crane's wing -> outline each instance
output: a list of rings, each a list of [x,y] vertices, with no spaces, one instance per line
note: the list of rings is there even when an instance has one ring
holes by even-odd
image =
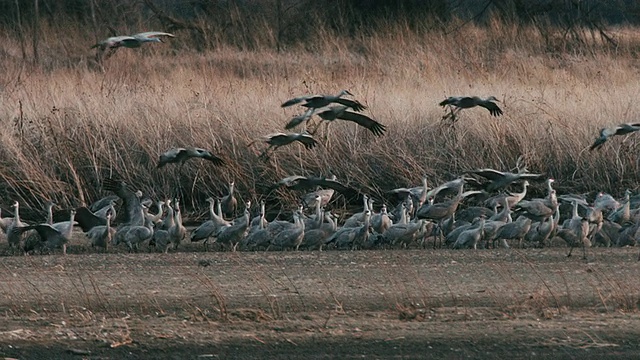
[[[159,156],[159,160],[157,164],[157,168],[161,168],[167,164],[179,161],[181,157],[186,155],[187,150],[184,148],[172,148],[163,153]]]
[[[323,178],[315,178],[314,181],[316,185],[323,187],[332,189],[338,192],[343,195],[347,199],[352,199],[356,198],[361,201],[363,194],[359,191],[351,187],[345,185],[337,181],[329,179]]]
[[[478,104],[478,105],[485,108],[489,110],[490,114],[493,116],[499,116],[503,114],[503,111],[493,102],[488,101]]]
[[[407,198],[405,197],[411,194],[411,190],[408,188],[395,188],[397,189],[393,189],[386,192],[392,194],[398,194],[400,197]]]
[[[599,136],[595,141],[590,147],[590,151],[600,148],[607,140],[607,137],[605,136]]]
[[[301,143],[305,146],[305,148],[309,150],[314,148],[317,144],[317,142],[311,135],[305,134],[299,134],[299,136],[297,136],[295,140]]]
[[[524,173],[518,175],[520,179],[531,180],[546,180],[546,178],[545,174]]]
[[[312,96],[307,95],[306,96],[302,96],[293,98],[288,100],[281,104],[281,107],[288,107],[299,103],[305,101],[314,97],[316,95],[310,95]]]
[[[354,122],[368,129],[376,136],[382,136],[386,130],[386,126],[364,115],[357,113],[346,111],[342,111],[344,112],[338,114],[337,118],[340,119]]]
[[[493,181],[496,181],[502,179],[505,175],[505,173],[493,169],[487,168],[485,169],[481,169],[469,171],[466,173],[470,173],[478,175]]]
[[[32,225],[20,227],[15,227],[11,232],[15,234],[20,234],[26,231],[31,230],[35,230],[40,236],[43,241],[51,237],[59,236],[62,234],[50,225],[48,224],[38,224],[36,225]]]
[[[347,106],[355,111],[361,111],[367,108],[367,107],[358,101],[357,100],[353,100],[342,98],[337,98],[337,99],[332,102],[334,102]]]
[[[118,212],[118,217],[123,216],[122,223],[127,225],[131,225],[135,226],[144,224],[144,220],[142,208],[140,201],[136,194],[127,188],[126,183],[110,178],[106,178],[103,182],[103,188],[106,190],[112,191],[122,199],[125,211]]]
[[[297,185],[300,184],[301,186],[305,186],[309,183],[307,177],[302,176],[298,175],[294,175],[281,179],[276,185],[280,186],[283,185],[288,187],[292,187]]]
[[[106,225],[106,219],[97,216],[91,212],[88,208],[84,207],[80,207],[76,209],[76,213],[74,217],[75,221],[77,221],[83,232],[87,232],[93,228],[97,226]]]
[[[102,198],[92,203],[88,208],[91,211],[98,211],[98,210],[110,205],[113,202],[115,202],[120,198],[116,195],[109,195],[107,196]]]
[[[314,109],[309,109],[311,110],[304,113],[304,114],[293,117],[285,126],[285,129],[291,129],[295,127],[301,123],[307,120],[311,117],[313,110]]]
[[[614,135],[623,135],[634,132],[640,130],[640,124],[620,124],[615,130]]]
[[[153,31],[148,31],[150,32],[146,32],[138,33],[131,36],[134,37],[154,38],[165,36],[168,37],[175,37],[175,35],[170,33],[165,32]]]
[[[221,158],[211,153],[210,151],[202,149],[198,149],[201,151],[202,157],[202,158],[212,162],[215,166],[221,166],[226,164],[224,160]]]

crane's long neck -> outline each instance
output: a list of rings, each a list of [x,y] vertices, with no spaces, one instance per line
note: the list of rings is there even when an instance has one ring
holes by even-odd
[[[217,217],[221,219],[223,218],[222,209],[222,205],[221,201],[217,201],[216,205],[216,209]]]
[[[263,229],[265,228],[264,223],[265,225],[265,215],[264,211],[261,211],[260,217],[259,228],[259,229]]]
[[[210,219],[214,220],[216,217],[215,211],[214,208],[214,201],[210,201],[209,203],[209,207]]]
[[[369,197],[365,196],[363,198],[363,212],[368,211],[366,210],[370,210],[368,208],[369,204],[368,202],[368,198]]]
[[[506,215],[510,213],[510,211],[509,202],[507,197],[504,198],[503,208],[501,212],[502,215]]]
[[[523,189],[521,193],[516,194],[516,196],[518,200],[516,203],[523,199],[526,195],[528,186],[528,182],[525,182],[523,185]]]
[[[578,203],[574,201],[573,204],[573,206],[572,217],[575,218],[579,217],[578,212]]]
[[[181,227],[182,225],[181,211],[180,210],[179,205],[180,204],[176,203],[176,207],[174,213],[174,222],[176,226]]]
[[[53,217],[52,212],[53,204],[47,204],[47,216],[46,223],[51,225],[52,223],[53,225]]]
[[[399,222],[399,224],[407,224],[407,210],[405,206],[402,206],[401,211]]]
[[[174,224],[175,220],[174,219],[174,211],[172,207],[171,206],[167,206],[167,213],[166,218],[168,221],[170,226]]]
[[[20,223],[19,207],[19,203],[17,202],[15,203],[15,207],[14,222],[16,223]]]

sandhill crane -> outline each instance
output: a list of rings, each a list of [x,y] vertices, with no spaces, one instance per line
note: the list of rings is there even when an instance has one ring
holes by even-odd
[[[48,249],[62,248],[64,256],[66,253],[67,244],[71,239],[74,221],[75,209],[70,209],[70,220],[64,222],[52,224],[41,224],[18,227],[14,227],[11,231],[12,235],[19,236],[26,231],[31,230],[35,230],[40,237],[44,247]]]
[[[343,90],[336,95],[311,95],[298,97],[288,100],[281,105],[282,107],[286,107],[305,102],[300,105],[309,108],[304,114],[293,117],[285,126],[285,129],[290,129],[311,118],[315,111],[331,104],[332,103],[337,103],[348,107],[356,111],[362,111],[367,107],[355,100],[353,100],[342,98],[342,96],[347,95],[353,96],[348,90]]]
[[[252,219],[246,237],[241,241],[239,246],[240,250],[253,250],[259,247],[261,248],[265,248],[271,244],[271,234],[267,231],[266,227],[268,223],[265,218],[265,205],[264,201],[261,201],[260,212],[258,216]]]
[[[614,211],[618,209],[621,205],[614,197],[609,194],[606,194],[601,192],[596,195],[594,202],[594,207],[609,211]]]
[[[457,191],[460,186],[466,183],[469,178],[460,177],[459,178],[446,182],[440,185],[433,189],[428,191],[426,195],[427,199],[435,199],[439,193],[445,192],[445,193],[453,191]]]
[[[167,230],[159,229],[154,229],[151,241],[149,242],[151,246],[152,242],[156,249],[162,252],[167,253],[172,243],[171,240],[171,236]]]
[[[288,100],[281,104],[281,107],[288,107],[297,104],[302,103],[301,106],[314,109],[318,109],[329,105],[332,103],[337,103],[345,106],[351,108],[356,111],[362,111],[367,107],[355,100],[353,100],[342,98],[342,96],[347,95],[353,96],[354,95],[347,90],[342,90],[336,95],[309,95],[297,97]]]
[[[520,216],[516,221],[502,225],[495,235],[495,240],[517,240],[520,248],[522,246],[522,242],[524,238],[531,228],[532,220],[524,216]],[[503,247],[507,243],[503,242]]]
[[[228,245],[232,251],[235,251],[238,243],[240,243],[245,236],[247,232],[250,220],[250,215],[249,210],[250,206],[250,202],[247,202],[244,212],[243,216],[236,218],[230,226],[221,227],[217,234],[216,233],[217,242],[223,245]]]
[[[631,192],[628,188],[625,192],[625,196],[623,205],[618,209],[610,213],[607,219],[610,221],[617,223],[621,225],[626,222],[629,221],[631,216],[630,211],[630,196]]]
[[[589,231],[588,219],[582,217],[578,215],[578,203],[573,201],[573,206],[572,217],[566,227],[557,234],[570,244],[570,250],[566,257],[571,257],[573,248],[580,243],[583,249],[583,258],[586,259],[586,248],[591,246],[587,238]]]
[[[521,192],[517,193],[510,192],[509,194],[501,194],[493,196],[485,200],[484,204],[489,207],[503,206],[503,199],[507,198],[507,207],[512,208],[526,196],[527,190],[529,183],[527,180],[524,180],[522,184],[523,188]]]
[[[388,214],[386,204],[383,204],[380,213],[372,215],[371,220],[371,225],[374,231],[381,234],[385,232],[392,224],[392,222]]]
[[[462,232],[457,238],[453,246],[454,249],[467,248],[472,248],[475,250],[477,249],[477,245],[484,236],[484,232],[485,216],[481,216],[473,220],[472,227]]]
[[[159,156],[159,160],[157,164],[157,168],[160,168],[169,163],[180,163],[180,167],[182,167],[186,161],[192,158],[201,158],[209,161],[216,166],[221,166],[225,164],[225,161],[221,158],[215,155],[211,151],[201,148],[191,147],[181,148],[172,148],[163,153]]]
[[[553,216],[555,210],[558,206],[558,204],[555,190],[552,190],[551,195],[551,200],[549,200],[549,206],[546,205],[546,199],[535,199],[527,201],[523,200],[516,205],[516,207],[523,211],[521,215],[525,216],[533,220],[542,221],[549,217]]]
[[[305,131],[301,133],[274,133],[263,136],[250,142],[247,146],[251,147],[255,142],[260,141],[266,142],[270,146],[259,156],[262,157],[267,158],[276,150],[281,146],[285,146],[297,141],[301,143],[307,150],[311,150],[317,145],[317,141],[308,133]]]
[[[544,247],[546,242],[549,238],[554,230],[560,215],[559,207],[556,207],[555,211],[554,216],[550,217],[540,222],[532,223],[530,229],[525,236],[524,240],[528,242],[537,243],[542,247]]]
[[[365,209],[363,216],[363,225],[358,227],[348,228],[344,227],[337,230],[333,235],[326,239],[325,245],[334,244],[339,249],[351,248],[352,249],[365,242],[369,232],[371,211]]]
[[[416,211],[416,217],[422,219],[437,221],[439,225],[440,233],[442,236],[442,222],[453,215],[456,211],[460,202],[467,196],[479,193],[481,191],[471,191],[463,193],[464,181],[459,186],[458,194],[452,199],[443,203],[425,204]]]
[[[178,250],[177,249],[179,245],[186,235],[186,228],[183,226],[181,212],[178,199],[176,200],[174,206],[174,224],[168,230],[171,242],[174,246],[174,250]]]
[[[171,205],[171,199],[166,199],[164,203],[165,209],[166,209],[164,218],[161,220],[158,227],[163,230],[167,230],[173,226],[175,222],[174,217],[174,210],[172,206]]]
[[[422,179],[422,185],[410,188],[398,188],[390,190],[389,193],[397,194],[404,199],[407,195],[411,195],[413,199],[415,199],[417,203],[417,207],[422,206],[427,199],[427,194],[429,189],[427,185],[427,178],[425,175]]]
[[[45,205],[46,216],[46,220],[45,223],[49,224],[53,224],[53,208],[57,205],[52,201],[48,201]]]
[[[93,48],[98,48],[103,51],[109,49],[116,49],[120,47],[135,48],[140,47],[143,43],[154,42],[163,42],[161,37],[176,37],[173,34],[164,32],[152,31],[129,35],[113,36],[103,40],[90,47]]]
[[[222,227],[231,225],[231,223],[225,220],[221,217],[216,214],[214,210],[215,203],[216,201],[211,197],[206,200],[210,205],[209,209],[210,213],[210,220],[204,222],[199,226],[191,232],[190,239],[191,242],[196,242],[202,240],[206,240],[204,241],[205,251],[207,248],[208,242],[210,238],[214,236],[218,230]]]
[[[419,220],[420,221],[408,222],[407,219],[408,215],[407,214],[408,210],[403,206],[401,217],[398,223],[391,224],[383,234],[383,242],[390,245],[397,245],[406,246],[415,240],[419,232],[425,224],[423,221]]]
[[[150,241],[152,239],[154,232],[151,222],[147,222],[145,221],[143,225],[135,225],[129,226],[126,232],[122,238],[117,236],[117,231],[114,235],[114,241],[116,241],[116,245],[120,242],[124,242],[127,246],[130,252],[139,250],[139,246],[146,241]]]
[[[358,228],[353,239],[352,246],[352,250],[358,249],[362,248],[363,245],[367,243],[370,235],[370,231],[371,225],[370,223],[372,212],[371,210],[367,210],[364,215],[363,222],[362,226]]]
[[[496,213],[492,210],[486,207],[480,206],[471,206],[459,211],[456,215],[456,220],[459,221],[473,222],[477,218],[483,216],[487,218],[493,217]]]
[[[471,228],[477,224],[470,223],[466,223],[457,226],[452,230],[448,233],[446,234],[444,242],[445,245],[449,245],[454,244],[457,240],[461,233]]]
[[[12,222],[14,221],[14,218],[12,217],[8,217],[2,218],[1,215],[1,208],[0,211],[0,228],[5,234],[7,233],[7,229]]]
[[[590,147],[590,151],[600,148],[608,139],[610,137],[618,135],[624,135],[640,130],[640,123],[625,123],[614,127],[608,128],[604,128],[600,130],[599,137],[595,141]]]
[[[510,205],[510,201],[509,197],[505,197],[503,198],[502,199],[502,210],[489,218],[489,220],[494,221],[500,221],[505,223],[510,222],[512,221]]]
[[[95,211],[93,214],[98,217],[106,220],[106,217],[109,212],[111,214],[113,218],[115,218],[117,214],[115,207],[115,201],[112,201],[110,204],[103,207]]]
[[[235,196],[235,183],[236,182],[232,181],[228,183],[228,193],[221,199],[220,203],[224,216],[228,218],[232,218],[236,215],[237,205],[238,202]]]
[[[486,184],[486,190],[490,192],[506,187],[513,182],[519,180],[533,180],[538,181],[546,178],[543,174],[536,174],[525,172],[511,173],[513,172],[504,172],[488,168],[482,169],[468,171],[467,173],[475,174],[490,180],[488,184]]]
[[[109,204],[117,202],[120,198],[116,195],[108,195],[94,202],[90,205],[89,204],[88,208],[92,213],[97,211],[109,205]]]
[[[270,192],[282,186],[294,190],[301,190],[305,189],[316,188],[316,190],[305,195],[302,200],[304,205],[311,207],[315,206],[315,195],[321,195],[321,206],[326,206],[329,202],[334,194],[334,190],[340,193],[348,200],[354,199],[358,200],[362,198],[362,194],[357,190],[343,184],[338,181],[335,175],[328,177],[307,177],[298,175],[294,175],[282,179],[272,186]]]
[[[386,130],[386,126],[364,115],[358,113],[347,111],[348,106],[341,105],[339,106],[332,106],[317,112],[317,115],[322,119],[329,122],[337,120],[344,120],[354,122],[361,126],[366,128],[376,136],[382,136]]]
[[[323,211],[323,218],[326,222],[321,224],[319,227],[312,229],[307,230],[305,227],[305,233],[304,237],[303,242],[301,246],[309,250],[322,249],[322,247],[330,236],[337,231],[337,221],[331,213],[327,211]]]
[[[298,210],[293,213],[294,223],[286,227],[271,239],[271,245],[276,248],[284,250],[290,248],[298,250],[304,238],[304,234],[305,226],[304,222],[302,218],[302,212]]]
[[[258,215],[253,217],[251,220],[250,225],[249,225],[251,228],[258,227],[259,223],[262,222],[264,226],[265,227],[266,227],[268,223],[265,218],[266,212],[266,204],[264,200],[264,199],[260,201],[260,206]]]
[[[139,226],[144,225],[145,221],[139,197],[132,191],[128,189],[127,185],[124,181],[120,181],[110,178],[106,178],[103,182],[103,188],[106,190],[113,191],[117,196],[123,200],[123,207],[125,211],[120,211],[118,215],[122,214],[123,218],[119,225],[128,225]]]
[[[480,106],[485,108],[489,111],[492,116],[499,116],[503,114],[503,111],[496,105],[494,101],[500,101],[492,95],[487,98],[482,98],[475,96],[471,97],[449,97],[443,101],[438,104],[443,107],[448,105],[451,109],[452,105],[456,109],[450,111],[452,112],[443,118],[444,119],[451,118],[454,122],[456,118],[456,115],[460,110]]]
[[[322,214],[323,210],[323,206],[321,206],[321,199],[320,195],[316,195],[315,200],[315,210],[314,214],[308,217],[303,217],[303,221],[305,222],[305,229],[308,230],[319,227],[323,222],[324,219]]]
[[[161,222],[162,216],[164,213],[164,208],[165,202],[163,201],[157,201],[156,204],[157,209],[158,209],[156,214],[151,214],[147,212],[146,216],[146,220],[151,221],[154,225],[154,226]]]
[[[351,228],[361,226],[364,221],[365,213],[372,210],[370,207],[370,200],[368,196],[364,194],[363,199],[363,209],[361,212],[355,213],[344,222],[343,228]]]
[[[109,211],[106,216],[106,225],[102,225],[91,228],[88,232],[84,233],[90,241],[92,247],[99,247],[103,248],[105,252],[108,250],[108,246],[112,241],[112,239],[115,234],[115,229],[110,226],[112,215]]]
[[[28,225],[21,221],[19,211],[19,202],[16,200],[12,206],[15,210],[14,211],[14,216],[12,221],[6,229],[7,239],[10,246],[18,246],[22,238],[21,234],[24,232],[20,231],[17,232],[13,230],[20,229]]]
[[[76,211],[75,220],[81,228],[84,233],[89,232],[93,228],[98,226],[102,226],[106,225],[106,218],[102,218],[97,216],[86,207],[80,207],[75,209]],[[113,213],[111,221],[115,218],[115,213]]]

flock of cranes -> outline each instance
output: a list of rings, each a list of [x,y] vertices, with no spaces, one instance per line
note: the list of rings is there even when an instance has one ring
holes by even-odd
[[[519,159],[516,172],[487,169],[472,170],[434,188],[429,188],[427,176],[415,187],[391,189],[376,212],[373,198],[353,187],[340,183],[335,176],[321,177],[289,176],[274,184],[270,191],[282,187],[301,192],[300,205],[292,211],[291,220],[267,219],[264,200],[254,209],[250,201],[240,204],[236,197],[234,182],[228,183],[228,192],[223,198],[208,198],[210,219],[190,231],[184,227],[179,199],[150,200],[139,191],[134,192],[124,182],[110,178],[104,179],[103,189],[114,193],[88,206],[69,210],[67,221],[53,223],[53,202],[46,205],[47,216],[43,223],[27,224],[21,220],[18,201],[13,203],[14,217],[0,217],[0,225],[10,247],[26,253],[61,248],[64,254],[76,224],[81,228],[91,246],[104,249],[124,243],[130,251],[138,251],[144,244],[164,252],[178,249],[188,236],[191,243],[203,242],[205,250],[213,243],[225,250],[371,249],[376,248],[423,246],[432,241],[433,247],[444,246],[455,248],[483,248],[531,245],[548,246],[554,238],[562,239],[570,248],[582,247],[586,258],[586,249],[594,244],[609,246],[635,245],[640,232],[640,199],[629,192],[619,201],[606,194],[598,194],[595,199],[573,194],[558,195],[553,188],[554,181],[543,174],[530,173]],[[264,141],[268,146],[260,156],[268,157],[279,147],[298,142],[311,151],[318,143],[313,137],[324,123],[328,127],[337,120],[351,122],[366,129],[374,136],[383,136],[388,127],[361,112],[368,109],[346,89],[334,95],[308,95],[292,98],[280,104],[283,108],[298,105],[305,109],[303,113],[292,118],[284,125],[287,130],[303,126],[299,133],[274,133],[257,138],[247,146]],[[487,109],[492,117],[504,114],[495,97],[474,97],[449,97],[438,104],[451,110],[442,118],[456,121],[461,110],[479,106]],[[190,158],[201,158],[216,166],[225,166],[225,160],[205,148],[187,147],[170,149],[159,156],[157,167],[161,168],[171,163],[178,163],[181,169]],[[151,31],[133,35],[113,36],[93,46],[103,52],[121,47],[136,48],[147,42],[161,42],[161,37],[174,37],[169,33]],[[327,209],[336,194],[362,202],[362,210],[343,220]],[[640,123],[602,129],[591,150],[599,148],[612,136],[628,134],[640,130]],[[544,198],[525,199],[531,182],[545,182],[547,194]]]
[[[324,177],[289,176],[273,185],[272,190],[282,187],[301,192],[300,203],[289,220],[267,219],[264,200],[253,209],[251,201],[240,204],[236,196],[234,182],[228,183],[228,193],[222,198],[208,198],[210,219],[189,231],[184,227],[179,199],[154,201],[144,197],[140,191],[134,192],[124,182],[109,178],[103,180],[103,189],[114,193],[88,206],[69,210],[67,221],[54,223],[52,210],[56,205],[50,202],[46,207],[47,218],[43,223],[29,225],[20,220],[19,203],[14,202],[14,217],[0,217],[0,227],[5,232],[9,246],[27,253],[35,251],[48,252],[61,247],[64,254],[76,224],[83,230],[89,245],[106,250],[110,247],[124,244],[129,251],[138,251],[144,246],[164,252],[175,251],[188,238],[191,243],[202,242],[206,252],[213,243],[221,250],[236,251],[280,250],[363,249],[425,247],[429,245],[456,249],[536,246],[540,248],[563,240],[571,249],[582,246],[584,258],[588,247],[597,244],[604,246],[634,246],[640,233],[640,196],[626,192],[624,199],[618,200],[607,194],[600,193],[593,199],[574,194],[558,195],[553,186],[554,180],[543,175],[528,172],[519,159],[516,172],[481,169],[469,171],[455,179],[430,189],[426,176],[417,187],[389,189],[386,201],[398,201],[377,207],[373,198],[337,181],[336,176]],[[358,196],[362,203],[362,210],[343,220],[327,209],[336,194],[348,197]],[[546,197],[526,199],[530,182],[545,183]],[[177,152],[207,158],[197,151]],[[183,161],[176,154],[175,162]]]

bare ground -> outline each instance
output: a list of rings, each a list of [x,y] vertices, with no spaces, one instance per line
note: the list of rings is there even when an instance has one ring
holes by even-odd
[[[129,358],[183,359],[188,358],[422,358],[622,358],[636,357],[640,352],[640,265],[637,260],[637,249],[591,249],[587,261],[566,257],[566,248],[472,251],[424,250],[238,253],[194,252],[198,245],[187,245],[184,252],[166,254],[148,253],[128,254],[116,249],[107,254],[91,252],[79,245],[71,248],[72,255],[10,256],[0,257],[0,357],[37,359],[66,358],[114,359]]]

